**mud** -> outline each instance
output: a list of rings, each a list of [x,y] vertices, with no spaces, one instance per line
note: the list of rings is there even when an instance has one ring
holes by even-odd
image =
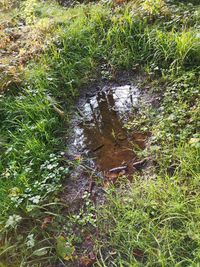
[[[68,150],[66,155],[72,162],[74,170],[69,178],[67,178],[63,192],[63,198],[70,206],[70,211],[78,210],[82,202],[82,196],[85,191],[90,192],[94,203],[102,203],[103,199],[103,192],[106,184],[112,182],[116,182],[121,175],[131,180],[136,171],[140,171],[145,167],[145,163],[135,169],[134,163],[139,161],[136,151],[139,149],[144,149],[148,140],[149,134],[136,131],[128,131],[124,126],[127,121],[133,116],[133,110],[140,110],[141,103],[149,102],[149,98],[148,94],[137,86],[138,83],[131,83],[126,80],[119,83],[114,83],[97,86],[81,91],[80,97],[77,102],[76,109],[73,115],[70,127],[71,131],[69,135],[71,137],[67,141]]]
[[[132,109],[138,107],[138,102],[140,95],[138,88],[130,84],[126,85],[109,87],[108,85],[104,87],[92,96],[87,98],[79,107],[79,113],[82,117],[77,122],[74,126],[74,138],[70,149],[76,154],[81,154],[82,156],[90,158],[93,162],[97,170],[101,171],[104,175],[108,174],[110,169],[119,167],[120,166],[127,166],[128,173],[133,172],[132,163],[136,160],[136,156],[132,149],[136,145],[140,147],[141,149],[145,147],[146,135],[138,132],[130,135],[124,125],[130,116]]]

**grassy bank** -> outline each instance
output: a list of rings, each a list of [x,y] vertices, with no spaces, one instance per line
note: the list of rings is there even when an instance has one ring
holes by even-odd
[[[126,186],[122,183],[118,189],[110,187],[107,192],[108,201],[105,207],[99,207],[97,213],[97,226],[101,233],[96,246],[97,266],[198,266],[199,258],[199,164],[199,81],[200,41],[199,37],[200,7],[195,2],[187,4],[173,1],[143,1],[124,3],[120,5],[112,2],[108,3],[79,4],[71,8],[64,8],[52,2],[34,1],[25,1],[15,12],[19,15],[17,19],[30,27],[30,33],[35,32],[40,52],[31,54],[34,59],[21,67],[18,82],[9,75],[6,81],[7,90],[0,96],[0,171],[1,175],[0,186],[1,240],[0,255],[3,259],[2,266],[50,266],[55,262],[61,261],[66,266],[73,266],[79,255],[77,251],[77,236],[69,225],[70,219],[66,213],[67,203],[62,202],[58,194],[62,191],[62,181],[69,176],[71,163],[63,154],[66,150],[62,137],[67,130],[71,107],[74,99],[81,87],[99,77],[114,77],[117,70],[130,70],[136,67],[147,74],[147,82],[161,98],[159,107],[153,108],[144,107],[142,116],[138,116],[136,121],[130,121],[129,128],[135,127],[147,129],[152,132],[151,149],[143,152],[152,157],[155,163],[155,172],[146,179],[136,175],[133,183]],[[3,72],[9,70],[8,65]]]

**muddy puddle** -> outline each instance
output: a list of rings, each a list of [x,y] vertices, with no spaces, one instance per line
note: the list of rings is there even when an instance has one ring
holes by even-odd
[[[72,170],[70,175],[64,184],[62,199],[69,204],[69,210],[72,212],[79,210],[83,202],[82,198],[85,192],[89,192],[94,203],[99,204],[104,202],[104,190],[110,183],[118,181],[118,178],[122,176],[131,180],[136,171],[141,171],[149,164],[142,158],[137,156],[140,149],[144,149],[147,143],[149,134],[140,132],[132,129],[129,131],[124,126],[135,113],[139,113],[141,109],[141,104],[150,105],[152,100],[146,90],[142,90],[136,85],[140,82],[136,81],[135,84],[122,82],[115,84],[111,84],[100,86],[96,86],[84,89],[80,92],[80,96],[77,102],[75,110],[72,117],[69,136],[67,140],[67,147],[66,156],[72,163]]]
[[[80,100],[77,106],[78,111],[78,115],[76,115],[72,124],[73,126],[73,131],[72,133],[73,139],[70,146],[71,153],[79,155],[88,159],[93,169],[100,171],[105,178],[113,179],[122,174],[130,174],[134,172],[134,162],[138,161],[133,148],[139,148],[144,149],[147,137],[147,136],[139,132],[135,132],[130,134],[124,126],[130,116],[131,116],[133,108],[139,108],[140,91],[137,87],[130,84],[125,85],[115,86],[105,86],[96,92]]]
[[[67,204],[67,213],[71,215],[77,214],[81,219],[88,211],[88,202],[93,207],[92,212],[89,208],[89,215],[96,220],[96,213],[95,208],[100,205],[104,205],[106,201],[106,190],[113,182],[116,187],[121,176],[127,183],[132,177],[136,171],[141,171],[149,163],[137,155],[139,149],[144,149],[148,140],[148,135],[137,131],[128,131],[124,126],[133,116],[141,110],[141,103],[148,104],[149,100],[149,96],[134,85],[125,83],[127,84],[108,85],[88,90],[82,91],[74,112],[70,127],[71,129],[67,143],[68,150],[65,155],[69,160],[69,164],[72,164],[71,173],[64,184],[63,192],[61,198],[62,201]],[[81,266],[81,260],[86,257],[91,264],[96,260],[95,242],[99,237],[99,232],[97,227],[92,227],[89,223],[83,227],[78,224],[74,223],[73,228],[75,235],[79,235],[85,241],[81,244],[77,244],[77,262],[73,262],[72,266]]]

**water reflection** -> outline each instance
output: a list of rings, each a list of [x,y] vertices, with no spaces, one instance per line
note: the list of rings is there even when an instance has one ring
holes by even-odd
[[[137,88],[127,85],[125,86],[110,88],[105,88],[89,99],[82,108],[82,112],[84,115],[84,119],[75,130],[74,145],[78,151],[82,151],[88,155],[94,157],[96,163],[100,169],[106,171],[112,168],[126,164],[128,166],[134,156],[132,149],[131,143],[129,142],[126,130],[123,128],[124,120],[128,115],[131,110],[132,106],[137,105],[139,94]]]

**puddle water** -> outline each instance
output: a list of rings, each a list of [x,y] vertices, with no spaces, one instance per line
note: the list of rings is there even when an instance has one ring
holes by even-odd
[[[74,126],[74,139],[72,143],[72,147],[73,153],[84,155],[91,159],[97,169],[102,172],[109,178],[119,172],[129,173],[133,173],[133,164],[136,160],[136,156],[133,151],[134,146],[137,146],[141,148],[145,148],[146,135],[137,132],[130,135],[127,130],[123,127],[125,123],[130,116],[133,107],[138,107],[140,95],[138,88],[131,85],[123,85],[125,86],[103,87],[100,91],[86,99],[84,103],[82,102],[79,106],[80,119],[77,120]],[[111,170],[116,167],[118,169]]]

